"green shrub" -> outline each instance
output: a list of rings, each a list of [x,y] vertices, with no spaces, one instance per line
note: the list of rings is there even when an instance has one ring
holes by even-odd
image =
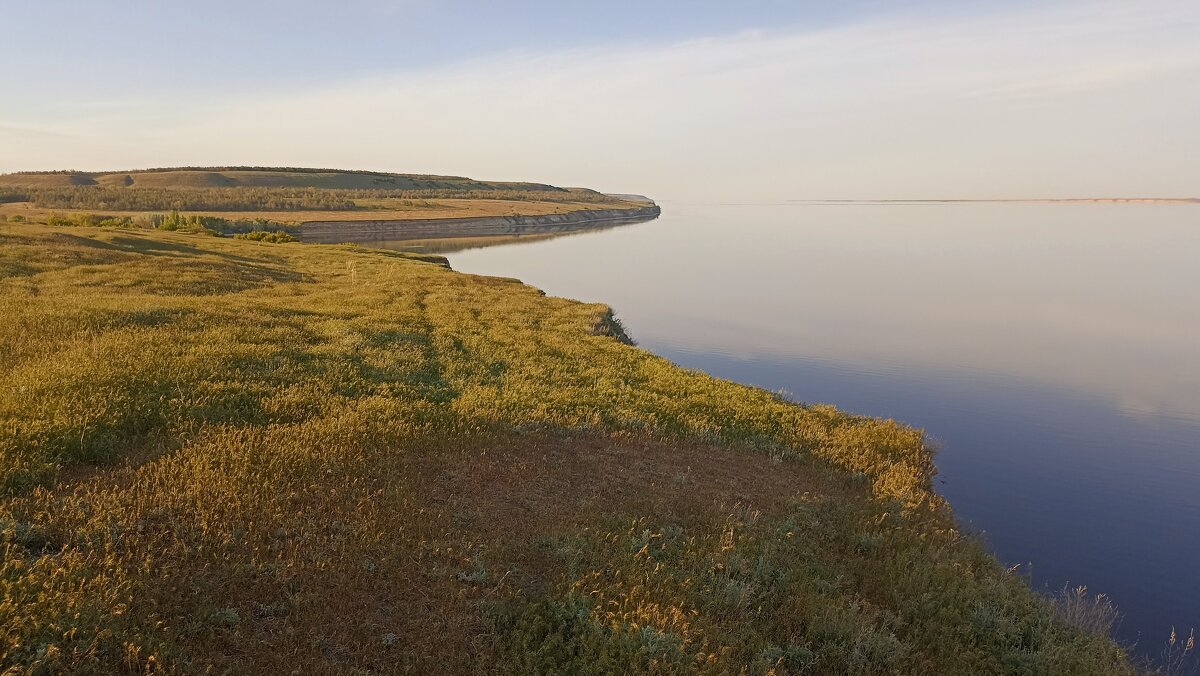
[[[156,229],[167,231],[175,231],[213,236],[221,235],[228,221],[215,217],[182,214],[178,211],[172,211],[167,214],[154,219]]]
[[[285,232],[281,231],[258,230],[251,232],[234,234],[235,239],[239,239],[271,243],[286,243],[299,241],[297,238]]]
[[[109,227],[126,228],[133,227],[133,219],[128,217],[110,216],[102,216],[84,213],[60,214],[50,214],[47,220],[47,225],[62,227]]]
[[[100,227],[133,228],[133,220],[128,217],[107,217],[109,218],[104,218],[96,224]]]

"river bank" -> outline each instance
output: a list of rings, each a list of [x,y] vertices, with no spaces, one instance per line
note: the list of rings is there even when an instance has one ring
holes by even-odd
[[[345,221],[341,220],[315,220],[302,223],[299,228],[300,241],[315,243],[330,243],[392,241],[526,235],[561,234],[617,225],[637,223],[655,219],[662,213],[658,205],[651,205],[620,209],[589,209],[560,214],[501,216],[454,218],[425,218]]]
[[[1159,658],[1173,627],[1183,634],[1200,625],[1200,574],[1187,564],[1200,556],[1200,540],[1179,533],[1200,533],[1200,448],[1200,341],[1200,288],[1192,281],[1200,250],[1194,205],[1147,204],[715,205],[672,202],[653,226],[634,226],[557,240],[449,253],[451,266],[466,273],[517,277],[555,296],[602,300],[615,306],[640,346],[685,367],[787,394],[801,402],[833,402],[841,409],[920,425],[938,441],[936,490],[950,501],[963,528],[980,534],[1005,565],[1019,565],[1035,589],[1051,592],[1081,585],[1112,600],[1122,615],[1116,635],[1143,655]],[[622,274],[612,275],[613,260],[621,261]]]
[[[52,672],[175,671],[461,672],[854,673],[1132,673],[1121,648],[1090,628],[1071,623],[955,526],[953,514],[932,489],[932,451],[922,431],[888,420],[860,417],[691,371],[629,344],[606,306],[551,297],[517,280],[453,272],[439,259],[366,248],[258,242],[175,232],[21,225],[0,225],[0,340],[9,368],[0,373],[0,627],[0,667]]]

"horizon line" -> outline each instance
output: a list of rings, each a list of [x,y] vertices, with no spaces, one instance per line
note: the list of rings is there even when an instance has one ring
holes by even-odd
[[[906,198],[892,199],[888,198],[876,199],[789,199],[784,201],[791,203],[855,204],[890,204],[901,203],[922,204],[945,203],[1196,203],[1200,204],[1200,197],[1076,197],[1072,198]]]

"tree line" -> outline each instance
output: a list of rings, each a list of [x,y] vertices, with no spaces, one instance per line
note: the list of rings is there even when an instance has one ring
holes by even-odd
[[[73,210],[124,211],[345,211],[359,209],[355,200],[401,199],[406,200],[451,199],[491,199],[525,201],[584,202],[603,202],[610,199],[600,193],[584,189],[535,190],[531,189],[334,189],[267,187],[145,188],[135,187],[83,186],[55,186],[57,187],[0,188],[0,202],[29,202],[38,208]]]
[[[0,202],[30,202],[36,207],[50,209],[81,209],[127,211],[175,210],[184,211],[295,211],[300,210],[333,211],[354,210],[356,206],[352,199],[335,191],[303,188],[127,188],[101,186],[64,186],[60,187],[10,188],[0,192]]]
[[[162,214],[144,214],[133,217],[86,213],[51,213],[46,219],[46,225],[62,227],[111,227],[137,229],[153,229],[217,235],[232,235],[263,232],[283,232],[299,230],[299,226],[281,223],[262,218],[252,219],[227,219],[222,217],[180,213],[178,210]],[[24,220],[24,216],[15,216],[11,218]]]
[[[73,169],[57,170],[31,170],[10,172],[6,175],[22,176],[45,175],[63,175],[104,176],[118,174],[135,174],[177,172],[181,171],[198,172],[223,172],[227,171],[250,172],[273,172],[307,174],[349,174],[407,178],[425,180],[438,180],[471,181],[465,177],[442,175],[416,174],[403,174],[366,170],[348,170],[328,168],[294,167],[243,166],[193,166],[150,168],[114,171],[91,172]]]

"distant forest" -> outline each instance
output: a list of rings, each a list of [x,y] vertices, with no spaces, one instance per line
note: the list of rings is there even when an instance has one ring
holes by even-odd
[[[354,200],[409,199],[493,199],[526,201],[585,202],[603,202],[611,199],[600,193],[583,189],[544,190],[462,189],[412,189],[406,190],[255,187],[155,188],[89,186],[63,186],[59,187],[0,187],[0,202],[29,202],[38,208],[122,211],[346,211],[360,208]]]
[[[323,168],[288,167],[234,166],[185,166],[183,167],[168,167],[98,172],[104,174],[135,174],[177,172],[223,172],[227,171],[246,172],[274,172],[308,174],[357,174],[384,177],[393,177],[398,176],[421,180],[441,180],[470,181],[467,177],[440,175],[418,174],[402,174],[365,170],[357,170],[349,171],[341,169]],[[69,169],[67,170],[38,170],[9,172],[15,176],[58,175],[84,175],[97,172],[88,172],[79,170]]]
[[[168,210],[191,211],[279,211],[312,210],[326,211],[349,210],[356,208],[354,201],[331,190],[276,188],[122,188],[98,186],[70,186],[72,187],[16,188],[0,189],[0,202],[29,202],[40,208],[130,211],[161,211]]]

